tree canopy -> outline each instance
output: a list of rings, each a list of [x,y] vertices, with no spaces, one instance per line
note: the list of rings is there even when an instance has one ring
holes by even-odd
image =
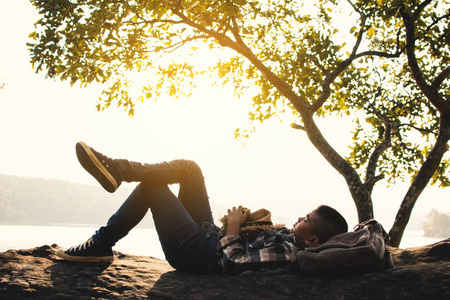
[[[398,246],[414,205],[423,189],[430,183],[449,186],[449,159],[445,157],[450,137],[450,94],[449,87],[450,65],[450,2],[446,0],[381,0],[373,1],[351,0],[308,1],[242,0],[169,0],[165,1],[149,0],[120,1],[115,0],[31,0],[43,17],[36,22],[36,31],[29,35],[34,40],[28,44],[32,63],[37,72],[45,71],[47,76],[85,85],[96,82],[106,85],[97,108],[102,110],[113,103],[125,107],[132,116],[135,102],[158,98],[163,92],[173,96],[189,93],[199,75],[214,74],[210,79],[220,84],[231,84],[238,96],[257,87],[258,91],[252,98],[251,121],[262,121],[288,113],[299,119],[292,127],[303,130],[311,142],[324,157],[345,179],[357,209],[360,222],[374,217],[371,195],[375,183],[384,178],[392,184],[397,179],[413,181],[404,198],[390,233],[392,245]],[[355,121],[354,140],[349,156],[345,158],[338,154],[322,135],[313,118],[326,117],[331,114],[351,116]],[[177,52],[195,54],[205,49],[217,60],[204,68],[187,59],[176,61]],[[151,74],[148,81],[142,84],[139,95],[134,96],[130,78],[136,72]],[[242,131],[237,133],[245,136],[248,132]]]

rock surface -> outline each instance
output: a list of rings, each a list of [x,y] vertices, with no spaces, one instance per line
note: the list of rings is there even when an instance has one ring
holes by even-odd
[[[166,261],[149,257],[128,255],[119,253],[113,263],[74,263],[61,260],[55,254],[60,247],[56,245],[48,245],[26,250],[10,250],[0,254],[0,299],[185,299],[342,299],[450,299],[450,238],[435,244],[421,247],[405,249],[390,249],[394,259],[395,267],[389,270],[356,276],[324,277],[316,277],[294,274],[286,270],[275,270],[263,273],[247,272],[237,276],[213,275],[193,275],[180,273],[171,268]]]

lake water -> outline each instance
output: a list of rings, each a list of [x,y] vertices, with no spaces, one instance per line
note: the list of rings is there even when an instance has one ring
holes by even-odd
[[[38,226],[16,225],[0,225],[0,253],[12,249],[26,249],[49,244],[47,245],[57,244],[66,248],[82,243],[88,239],[99,227],[83,226]],[[138,228],[133,229],[126,237],[121,240],[114,246],[114,250],[129,254],[151,256],[164,259],[164,255],[160,245],[156,230],[152,228]]]
[[[83,226],[38,226],[16,225],[0,225],[0,253],[12,249],[24,249],[33,248],[38,246],[56,244],[66,248],[82,243],[92,235],[99,227]],[[138,228],[133,229],[128,235],[117,243],[114,250],[129,254],[151,256],[164,259],[164,255],[159,243],[159,240],[155,229],[151,228]],[[434,243],[444,239],[445,238],[433,238],[423,237],[423,231],[417,230],[406,230],[400,248],[406,248],[426,245]]]

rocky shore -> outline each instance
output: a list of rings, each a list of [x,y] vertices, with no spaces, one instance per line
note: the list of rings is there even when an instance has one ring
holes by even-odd
[[[438,243],[421,247],[404,249],[390,249],[394,259],[395,267],[386,271],[350,276],[318,277],[294,274],[286,270],[275,270],[263,273],[253,272],[246,272],[237,276],[213,275],[193,275],[180,273],[171,268],[167,261],[145,256],[137,256],[119,253],[113,263],[76,263],[63,261],[55,255],[59,245],[49,245],[23,250],[10,250],[0,254],[0,299],[341,299],[450,299],[450,238]]]

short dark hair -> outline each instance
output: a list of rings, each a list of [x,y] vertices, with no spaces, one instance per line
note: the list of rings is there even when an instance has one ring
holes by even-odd
[[[345,219],[338,211],[331,207],[326,205],[321,205],[315,210],[319,217],[312,230],[313,234],[319,237],[319,243],[323,243],[330,238],[338,234],[344,233],[348,231],[348,227],[347,223]]]

